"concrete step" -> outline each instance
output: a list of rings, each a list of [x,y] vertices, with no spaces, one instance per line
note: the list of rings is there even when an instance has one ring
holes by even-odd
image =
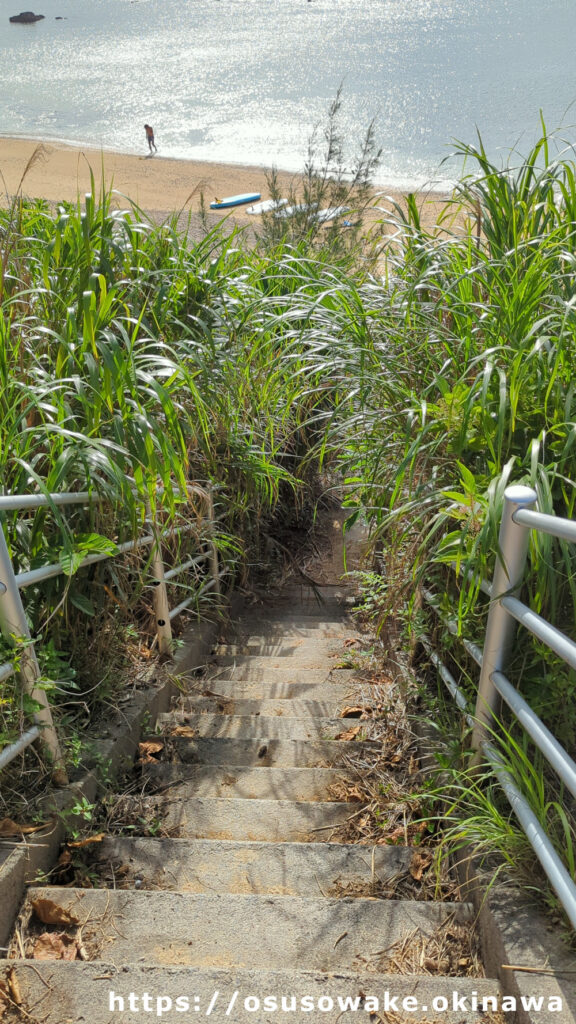
[[[254,659],[249,659],[246,663],[227,666],[209,665],[206,674],[206,682],[211,684],[217,677],[224,680],[267,681],[272,685],[281,682],[308,684],[319,684],[330,681],[335,683],[340,682],[358,683],[359,675],[357,670],[324,662],[323,667],[311,668],[296,665],[291,668],[292,660],[284,666],[277,664],[271,665],[250,663]]]
[[[282,799],[246,799],[230,797],[196,797],[192,786],[185,783],[159,795],[133,798],[136,818],[139,814],[152,820],[161,819],[164,828],[175,836],[186,838],[280,842],[321,842],[331,838],[333,830],[360,811],[361,805],[357,803],[312,801],[294,801]],[[130,808],[131,799],[126,797],[123,805]]]
[[[220,737],[214,738],[190,738],[179,736],[171,736],[169,740],[181,762],[187,764],[210,764],[226,766],[239,765],[249,765],[262,768],[274,766],[279,767],[329,767],[338,766],[345,755],[351,753],[352,749],[360,749],[363,745],[355,742],[320,740],[296,740],[263,738],[259,739],[240,739]]]
[[[265,623],[266,628],[261,628],[261,619],[254,627],[254,623],[237,624],[237,631],[227,639],[222,641],[224,645],[228,643],[244,643],[251,647],[272,644],[280,648],[294,644],[304,644],[312,641],[328,645],[335,643],[341,643],[347,639],[358,635],[352,622],[343,621],[336,625],[324,624],[311,624],[300,627],[296,626],[280,627],[269,620]]]
[[[189,698],[183,697],[180,702],[180,708],[193,710],[194,697],[215,695],[220,697],[258,700],[262,699],[289,700],[347,701],[354,697],[358,685],[347,672],[332,673],[329,680],[324,683],[280,681],[268,679],[255,681],[245,681],[234,679],[213,677],[209,679],[200,680],[193,678],[189,681],[188,688]]]
[[[53,961],[24,960],[8,962],[16,976],[28,1021],[34,1007],[42,1007],[38,1018],[45,1024],[79,1023],[106,1024],[116,1021],[131,1024],[150,1019],[160,1020],[165,1024],[179,1024],[211,1015],[214,1021],[242,1024],[251,1019],[261,1024],[267,1024],[287,1018],[300,1024],[316,1019],[328,1024],[349,1024],[353,1021],[384,1021],[420,1024],[426,1021],[441,1021],[445,1024],[487,1024],[490,1018],[479,1010],[469,1008],[485,998],[499,999],[499,984],[492,979],[439,978],[428,975],[398,975],[340,972],[337,976],[308,971],[230,969],[177,966],[154,968],[146,963],[118,966],[112,964]],[[458,1009],[453,1008],[454,991],[464,1001]],[[434,1005],[450,1009],[435,1014]]]
[[[223,675],[222,669],[228,672],[238,673],[238,678],[243,674],[243,670],[253,670],[260,669],[274,677],[277,671],[315,672],[322,671],[327,674],[332,670],[341,667],[349,667],[349,662],[345,662],[346,650],[328,656],[311,650],[292,655],[261,655],[218,657],[215,667]]]
[[[247,739],[263,737],[270,738],[285,738],[297,740],[316,739],[333,739],[348,727],[342,719],[318,718],[305,717],[300,719],[296,718],[258,715],[229,715],[204,713],[195,715],[187,712],[183,716],[176,713],[160,716],[159,723],[165,733],[169,734],[175,728],[183,726],[194,730],[198,737],[239,737]]]
[[[212,895],[169,892],[63,889],[50,887],[29,889],[27,905],[35,899],[48,899],[70,912],[83,925],[82,936],[88,958],[118,965],[135,963],[142,958],[153,964],[219,968],[304,969],[323,972],[360,969],[368,962],[377,974],[379,953],[391,945],[408,937],[415,930],[430,937],[447,918],[460,923],[471,921],[472,911],[468,904],[432,903],[354,899],[303,898],[290,896]]]
[[[271,717],[296,718],[296,719],[317,717],[334,718],[339,718],[343,702],[336,700],[328,701],[276,699],[225,698],[213,697],[197,697],[191,702],[186,700],[191,712],[180,710],[179,714],[185,718],[187,713],[210,712],[214,714],[247,716],[256,715]],[[170,717],[161,715],[158,721],[164,721]]]
[[[326,630],[351,629],[351,619],[348,615],[349,607],[337,604],[333,604],[324,610],[318,605],[312,605],[309,601],[302,605],[297,601],[287,601],[277,602],[275,598],[273,603],[255,605],[236,619],[236,623],[244,629],[254,633],[267,632],[271,629],[310,629]]]
[[[356,598],[347,587],[339,586],[328,586],[316,588],[304,586],[286,586],[273,597],[274,610],[278,612],[285,609],[291,612],[295,611],[299,613],[321,615],[324,619],[341,615],[346,615],[354,605]]]
[[[209,666],[206,675],[206,684],[212,684],[219,678],[258,682],[268,681],[272,684],[278,682],[318,684],[328,681],[331,673],[332,666],[321,661],[317,667],[308,667],[288,664],[284,665],[272,664],[253,664],[254,659],[249,659],[244,663],[225,666]]]
[[[186,787],[180,790],[183,799],[187,799],[190,794],[199,797],[231,797],[239,799],[274,799],[304,801],[329,801],[336,798],[328,793],[331,787],[354,781],[354,772],[324,768],[268,768],[265,772],[258,768],[235,766],[231,768],[211,765],[193,766],[160,764],[143,766],[143,775],[149,782],[148,791],[160,791],[168,787]]]
[[[326,664],[330,664],[346,653],[347,649],[340,640],[311,640],[299,641],[290,644],[284,643],[280,649],[277,643],[273,640],[266,644],[262,644],[257,648],[244,647],[238,643],[230,646],[241,647],[240,650],[224,651],[217,647],[213,652],[213,656],[218,658],[218,665],[243,665],[249,661],[256,667],[260,666],[281,669],[286,667],[288,659],[299,667],[303,664],[310,663],[311,668],[323,668]]]
[[[230,635],[235,642],[249,644],[287,644],[295,641],[320,640],[338,640],[342,641],[348,637],[357,635],[352,623],[345,619],[330,623],[323,619],[313,623],[309,618],[300,623],[294,617],[275,620],[269,616],[256,619],[240,619],[230,623]]]
[[[133,888],[135,879],[142,880],[144,888],[201,893],[271,894],[302,897],[370,896],[375,886],[386,885],[409,874],[415,853],[411,848],[396,846],[363,847],[326,842],[322,844],[249,842],[197,839],[109,837],[97,847],[99,866],[109,865],[111,878],[115,886]]]
[[[330,639],[314,636],[305,638],[301,637],[287,638],[283,632],[281,637],[251,636],[242,641],[226,644],[222,643],[217,645],[212,652],[221,664],[231,663],[235,659],[244,659],[248,657],[281,658],[299,658],[311,655],[320,656],[329,659],[336,657],[349,649],[344,645],[345,635],[337,639]]]

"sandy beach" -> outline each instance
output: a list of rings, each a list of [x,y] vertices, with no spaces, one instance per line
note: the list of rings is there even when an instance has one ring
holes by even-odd
[[[202,193],[207,207],[214,198],[249,192],[260,192],[264,200],[269,194],[265,168],[163,158],[161,153],[154,156],[127,154],[65,145],[2,137],[0,141],[0,202],[3,206],[21,189],[23,196],[43,198],[52,202],[65,201],[73,202],[90,190],[92,172],[98,191],[103,184],[113,190],[113,203],[118,208],[126,207],[128,198],[156,221],[161,221],[175,213],[192,211],[194,221],[198,216]],[[435,193],[421,197],[426,221],[431,223],[443,204],[441,196]],[[241,207],[235,209],[229,218],[230,224],[254,226],[255,219]],[[298,187],[299,175],[284,171],[278,171],[278,183],[282,191]],[[209,211],[208,224],[213,225],[230,213]],[[377,189],[400,202],[402,193]],[[382,214],[374,211],[374,220]]]

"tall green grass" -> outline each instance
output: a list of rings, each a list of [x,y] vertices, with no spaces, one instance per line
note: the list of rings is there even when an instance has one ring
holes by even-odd
[[[541,510],[572,516],[575,502],[575,356],[576,181],[571,153],[552,155],[553,143],[545,134],[526,157],[497,167],[481,144],[459,146],[468,172],[457,185],[444,223],[427,229],[415,196],[381,216],[387,230],[374,236],[374,251],[358,270],[354,247],[333,238],[270,236],[252,248],[238,231],[226,237],[216,229],[194,244],[174,221],[156,227],[134,205],[115,212],[108,192],[56,208],[19,198],[0,217],[0,476],[4,492],[93,489],[112,498],[107,514],[45,511],[3,519],[17,568],[24,569],[73,551],[79,536],[105,532],[119,540],[135,534],[143,517],[133,492],[148,498],[165,524],[198,515],[180,499],[185,481],[211,485],[219,517],[218,544],[231,576],[259,558],[260,538],[274,529],[273,516],[304,503],[309,483],[323,470],[337,471],[351,512],[370,521],[376,558],[403,595],[414,594],[421,579],[435,583],[457,609],[461,632],[479,641],[486,611],[473,579],[452,568],[490,576],[497,553],[497,536],[504,489],[514,479],[536,487]],[[511,675],[543,718],[571,750],[576,746],[575,676],[526,636],[519,640]],[[576,563],[573,549],[559,540],[533,535],[525,588],[532,606],[573,636]],[[79,607],[95,592],[93,576],[54,581],[28,596],[33,628],[51,635],[75,594]],[[131,588],[120,573],[112,592],[123,604]],[[450,637],[439,638],[447,656],[462,661]]]
[[[574,513],[576,408],[573,374],[576,356],[574,294],[576,186],[572,153],[551,158],[552,141],[543,136],[524,160],[501,167],[490,161],[482,145],[459,147],[469,172],[458,184],[451,203],[458,214],[457,227],[425,229],[413,197],[404,209],[386,217],[394,221],[394,236],[380,244],[384,277],[355,346],[346,352],[343,373],[355,397],[346,416],[344,403],[332,423],[330,441],[348,488],[350,506],[370,516],[376,543],[414,551],[413,581],[426,577],[450,588],[459,608],[461,630],[477,632],[481,601],[473,581],[452,587],[445,566],[468,569],[490,578],[496,554],[498,528],[504,489],[509,482],[526,482],[537,489],[540,510],[570,517]],[[569,544],[533,534],[526,585],[533,608],[574,635],[575,553]],[[520,684],[573,750],[576,743],[576,716],[565,714],[576,684],[573,673],[554,666],[554,686],[541,687],[544,666],[539,645],[521,639],[518,650]]]
[[[107,535],[120,543],[142,530],[145,498],[164,527],[195,521],[200,513],[183,497],[187,482],[211,486],[218,518],[216,537],[223,570],[233,580],[261,558],[262,540],[273,527],[274,516],[303,504],[325,453],[313,454],[338,391],[325,366],[309,367],[310,339],[328,338],[330,310],[352,291],[343,262],[314,259],[305,240],[298,246],[277,243],[266,253],[248,248],[239,232],[228,236],[215,229],[194,245],[175,220],[157,227],[136,207],[114,210],[111,193],[93,191],[80,202],[56,207],[18,198],[0,216],[2,260],[0,287],[0,474],[3,493],[54,492],[87,489],[110,500],[102,509],[45,509],[2,517],[17,572],[64,559],[73,566]],[[64,648],[79,628],[70,626],[73,614],[93,615],[110,604],[134,607],[133,594],[145,601],[146,564],[139,574],[132,565],[130,584],[120,571],[113,589],[91,569],[51,580],[25,593],[32,629]]]

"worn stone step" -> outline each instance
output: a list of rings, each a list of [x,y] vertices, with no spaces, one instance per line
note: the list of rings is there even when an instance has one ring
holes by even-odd
[[[281,842],[321,842],[331,838],[333,830],[360,811],[359,803],[311,801],[294,801],[286,799],[246,799],[230,797],[196,797],[192,786],[184,784],[148,797],[124,797],[124,807],[128,809],[133,801],[135,814],[151,820],[161,820],[164,828],[176,837],[187,838]]]
[[[469,922],[473,911],[467,904],[293,897],[225,894],[216,895],[169,892],[62,889],[48,887],[29,889],[27,904],[35,899],[48,899],[70,912],[83,925],[82,938],[89,959],[121,965],[134,963],[142,958],[151,964],[225,968],[304,969],[315,971],[361,970],[368,962],[375,973],[383,950],[417,931],[429,937],[449,918],[454,922]]]
[[[299,624],[297,620],[293,618],[273,620],[269,615],[266,619],[260,618],[256,621],[252,619],[241,619],[230,623],[230,634],[237,643],[256,644],[288,644],[295,641],[305,642],[309,640],[328,641],[338,640],[342,641],[357,634],[352,623],[344,619],[334,623],[327,622],[323,619],[313,623],[308,619]]]
[[[258,768],[240,766],[226,767],[207,765],[190,766],[163,764],[143,766],[143,775],[147,779],[149,791],[157,791],[176,786],[183,799],[188,799],[191,795],[201,797],[232,797],[240,799],[277,799],[301,801],[317,801],[344,800],[345,783],[354,785],[355,773],[342,770],[323,768],[268,768],[265,772]],[[330,787],[337,787],[337,794],[330,794]]]
[[[197,697],[191,701],[187,698],[183,711],[177,706],[174,710],[186,719],[187,714],[206,711],[214,714],[247,716],[256,715],[285,718],[311,718],[315,717],[338,718],[344,702],[336,700],[327,701],[308,700],[272,699],[229,698],[228,697]],[[163,722],[170,716],[159,716],[159,722]]]
[[[220,670],[262,669],[273,674],[277,671],[296,670],[300,673],[304,671],[330,671],[337,668],[350,666],[340,664],[346,658],[346,649],[328,655],[311,649],[284,655],[272,654],[217,656],[216,667]]]
[[[245,663],[222,666],[210,666],[206,674],[207,683],[211,684],[219,678],[258,682],[268,681],[272,684],[278,682],[318,684],[328,681],[333,667],[321,658],[321,664],[316,667],[307,667],[302,665],[252,664],[253,659],[249,659]]]
[[[228,644],[222,643],[217,645],[212,652],[220,664],[231,663],[235,660],[258,657],[279,659],[294,658],[303,658],[310,655],[321,656],[330,659],[345,653],[349,648],[345,646],[344,638],[334,639],[311,637],[295,637],[289,640],[283,632],[279,637],[252,636],[243,641]]]
[[[147,963],[124,965],[78,962],[25,960],[0,963],[0,973],[13,969],[22,995],[22,1019],[39,1019],[45,1024],[85,1024],[110,1024],[114,1021],[131,1024],[151,1019],[173,1024],[212,1016],[213,1021],[243,1024],[248,1020],[269,1024],[286,1018],[299,1024],[315,1020],[335,1024],[375,1020],[419,1024],[425,1021],[441,1021],[445,1024],[488,1024],[489,1018],[480,1008],[481,999],[499,1000],[499,984],[491,979],[433,977],[428,975],[410,975],[339,972],[337,976],[308,971],[231,969],[177,966],[152,967]],[[454,1008],[454,991],[460,999],[460,1007]],[[32,1018],[33,1008],[41,1008],[40,1016]],[[153,935],[146,943],[153,946]],[[442,1008],[437,1015],[434,1006]]]
[[[344,756],[363,747],[361,743],[330,740],[296,740],[263,738],[259,739],[240,739],[220,737],[214,738],[190,738],[172,735],[169,739],[181,762],[186,764],[249,765],[262,768],[274,766],[281,767],[327,767],[338,766]]]
[[[307,717],[301,718],[286,718],[278,716],[250,715],[194,714],[187,712],[183,716],[176,713],[160,716],[159,722],[164,732],[170,734],[170,731],[184,724],[199,737],[255,738],[259,737],[276,738],[285,738],[297,740],[314,739],[333,739],[348,727],[342,719],[318,718]]]
[[[194,892],[292,895],[306,897],[369,896],[389,885],[392,898],[399,879],[410,876],[410,867],[419,854],[410,848],[398,846],[359,846],[339,844],[277,843],[196,839],[109,837],[97,847],[98,863],[103,868],[108,865],[110,881],[116,886],[133,888],[138,878],[145,888]]]
[[[271,629],[277,629],[281,628],[286,632],[291,629],[309,629],[321,631],[342,629],[351,627],[351,620],[349,616],[349,609],[338,606],[327,612],[317,608],[304,607],[297,603],[293,604],[287,603],[280,605],[275,602],[256,607],[248,613],[244,613],[235,620],[237,626],[252,633],[261,632],[267,632]]]
[[[358,670],[326,663],[322,667],[312,668],[288,664],[284,668],[280,665],[264,665],[250,664],[250,660],[243,664],[226,666],[210,665],[206,672],[206,683],[212,683],[217,679],[259,682],[269,681],[270,685],[282,682],[316,685],[326,682],[357,682],[360,677]]]
[[[218,658],[218,663],[224,665],[251,662],[255,665],[275,667],[285,667],[288,659],[300,665],[309,661],[312,667],[321,661],[323,664],[335,662],[351,651],[340,641],[316,640],[310,638],[305,642],[301,640],[290,643],[283,641],[281,645],[272,640],[267,644],[263,644],[258,648],[245,647],[241,645],[231,645],[233,650],[222,650],[222,644],[213,651],[213,657]]]
[[[349,588],[341,586],[328,586],[315,588],[304,586],[286,586],[273,597],[273,604],[276,611],[288,610],[321,615],[325,618],[332,616],[336,617],[340,614],[346,614],[354,605],[357,599],[355,594]]]
[[[193,700],[199,696],[217,696],[227,698],[233,697],[256,700],[263,699],[286,700],[314,700],[343,701],[351,699],[357,691],[358,684],[350,672],[332,673],[329,680],[323,683],[280,681],[270,679],[249,681],[216,677],[200,680],[193,678],[188,683],[189,698],[182,698],[180,704],[182,708],[193,710]]]
[[[275,624],[270,621],[263,630],[258,622],[255,631],[249,628],[252,624],[246,624],[242,629],[241,624],[237,624],[236,640],[249,646],[277,644],[281,647],[296,643],[300,644],[312,641],[319,643],[341,643],[350,638],[358,636],[358,632],[354,630],[354,624],[343,622],[337,626],[332,626],[323,624],[303,626],[291,626],[284,623]]]

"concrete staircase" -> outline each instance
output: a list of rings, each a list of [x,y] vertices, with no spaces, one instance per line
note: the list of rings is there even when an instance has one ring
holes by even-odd
[[[421,973],[396,973],[387,950],[471,920],[472,910],[467,904],[373,898],[377,885],[409,872],[413,850],[398,846],[350,846],[330,840],[335,828],[359,810],[359,805],[332,798],[334,783],[352,776],[340,763],[350,744],[335,738],[344,728],[339,710],[354,692],[354,671],[337,668],[347,638],[354,635],[344,605],[328,587],[321,607],[312,592],[298,588],[267,608],[250,609],[238,620],[233,644],[220,646],[206,678],[192,680],[177,709],[162,719],[163,741],[173,760],[142,765],[147,795],[132,798],[148,822],[160,821],[158,837],[110,836],[99,845],[99,867],[107,888],[79,889],[52,886],[30,889],[12,950],[21,957],[13,962],[28,1019],[49,1024],[109,1024],[114,1020],[135,1024],[154,1017],[173,1024],[206,1016],[222,1021],[322,1020],[333,1024],[345,1020],[462,1024],[501,1019],[482,1013],[481,998],[499,995],[496,980],[432,976],[423,962]],[[74,961],[28,959],[32,932],[66,933],[74,939]],[[53,918],[54,924],[39,924],[38,913]],[[351,890],[364,895],[341,898]]]

